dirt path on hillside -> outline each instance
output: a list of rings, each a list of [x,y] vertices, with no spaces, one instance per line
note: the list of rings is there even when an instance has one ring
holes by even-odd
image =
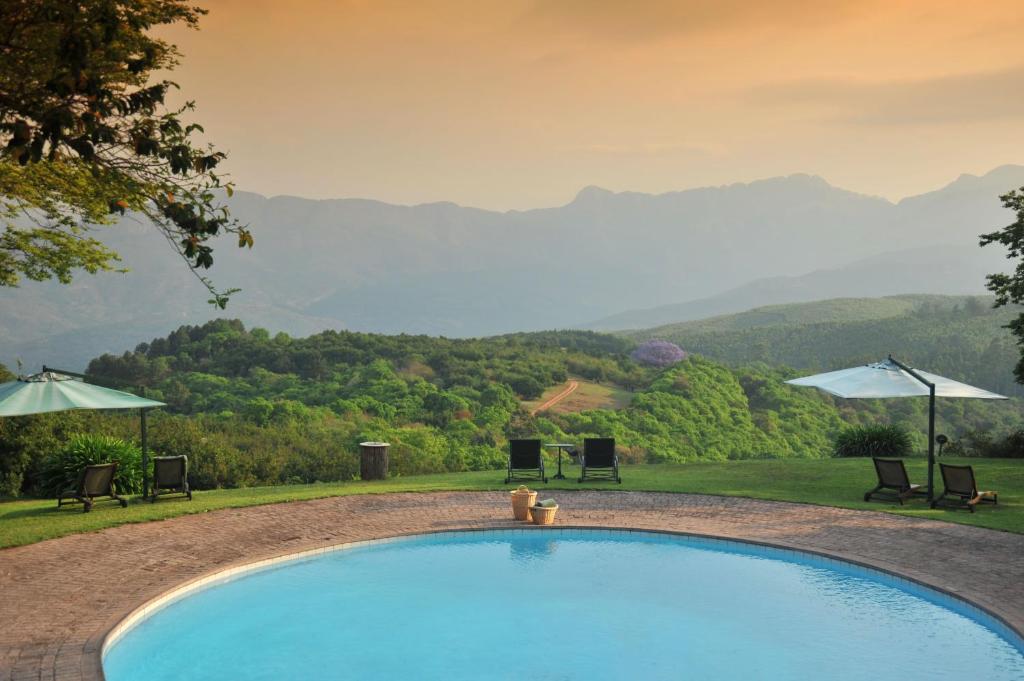
[[[564,390],[531,411],[531,415],[535,415],[540,412],[549,409],[574,392],[578,388],[579,384],[577,380],[570,380],[568,385]]]

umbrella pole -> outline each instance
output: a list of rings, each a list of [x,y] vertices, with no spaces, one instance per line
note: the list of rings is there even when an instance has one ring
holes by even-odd
[[[927,380],[911,367],[900,362],[889,355],[889,360],[898,367],[903,370],[929,388],[929,413],[928,446],[928,488],[927,497],[930,502],[933,498],[934,466],[935,414],[935,384]]]
[[[148,457],[147,446],[147,409],[143,408],[140,411],[141,441],[142,469],[143,469],[143,499],[147,498],[149,494]]]
[[[930,391],[929,404],[929,418],[928,469],[928,493],[927,497],[929,502],[933,500],[934,492],[934,473],[935,455],[934,451],[935,435],[935,413],[936,409],[935,396],[935,384],[929,384]]]

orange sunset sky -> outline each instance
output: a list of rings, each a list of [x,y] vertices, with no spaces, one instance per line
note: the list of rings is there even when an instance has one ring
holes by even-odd
[[[362,197],[407,204],[443,200],[498,210],[566,204],[582,186],[594,184],[615,190],[658,192],[801,172],[818,174],[841,187],[894,199],[936,188],[963,173],[983,173],[1000,164],[1024,162],[1024,10],[1019,0],[945,1],[707,1],[501,0],[401,2],[386,0],[197,0],[210,11],[199,32],[175,29],[164,33],[185,55],[174,77],[192,100],[211,140],[231,154],[228,168],[240,189],[319,198]]]

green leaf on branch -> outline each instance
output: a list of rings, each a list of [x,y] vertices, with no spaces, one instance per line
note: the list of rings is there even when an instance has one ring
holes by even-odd
[[[206,241],[223,232],[231,232],[251,248],[253,237],[214,200],[220,188],[230,197],[234,188],[212,171],[226,156],[192,137],[205,131],[199,123],[182,121],[183,113],[195,110],[191,100],[175,110],[166,108],[167,93],[178,86],[170,80],[150,80],[156,74],[173,70],[180,56],[175,46],[149,32],[169,25],[196,27],[205,11],[184,0],[78,0],[35,0],[0,3],[0,25],[5,26],[5,45],[0,54],[0,213],[4,220],[0,258],[0,285],[15,286],[23,278],[70,282],[76,271],[95,272],[111,268],[118,256],[84,233],[130,211],[151,221],[175,246],[192,271],[213,266],[212,248]],[[218,292],[209,280],[198,277],[222,307],[233,290]]]
[[[1007,259],[1019,259],[1024,251],[1024,186],[1019,190],[1014,190],[1000,197],[1004,207],[1014,212],[1017,220],[1000,230],[980,235],[980,247],[999,242],[1008,249]],[[995,308],[1011,304],[1017,305],[1024,304],[1024,262],[1018,263],[1013,274],[999,273],[988,275],[986,288],[995,294]],[[1014,371],[1018,383],[1024,383],[1024,312],[1007,326],[1021,346],[1021,357]]]

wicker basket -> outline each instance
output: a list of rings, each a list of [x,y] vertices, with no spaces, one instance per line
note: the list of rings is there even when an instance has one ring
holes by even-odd
[[[556,513],[559,507],[557,505],[549,507],[532,506],[529,510],[532,516],[532,522],[537,525],[549,525],[553,524]]]
[[[537,491],[531,491],[524,485],[520,485],[517,490],[512,491],[511,495],[513,515],[516,520],[523,521],[531,521],[530,508],[536,501],[537,495]]]

